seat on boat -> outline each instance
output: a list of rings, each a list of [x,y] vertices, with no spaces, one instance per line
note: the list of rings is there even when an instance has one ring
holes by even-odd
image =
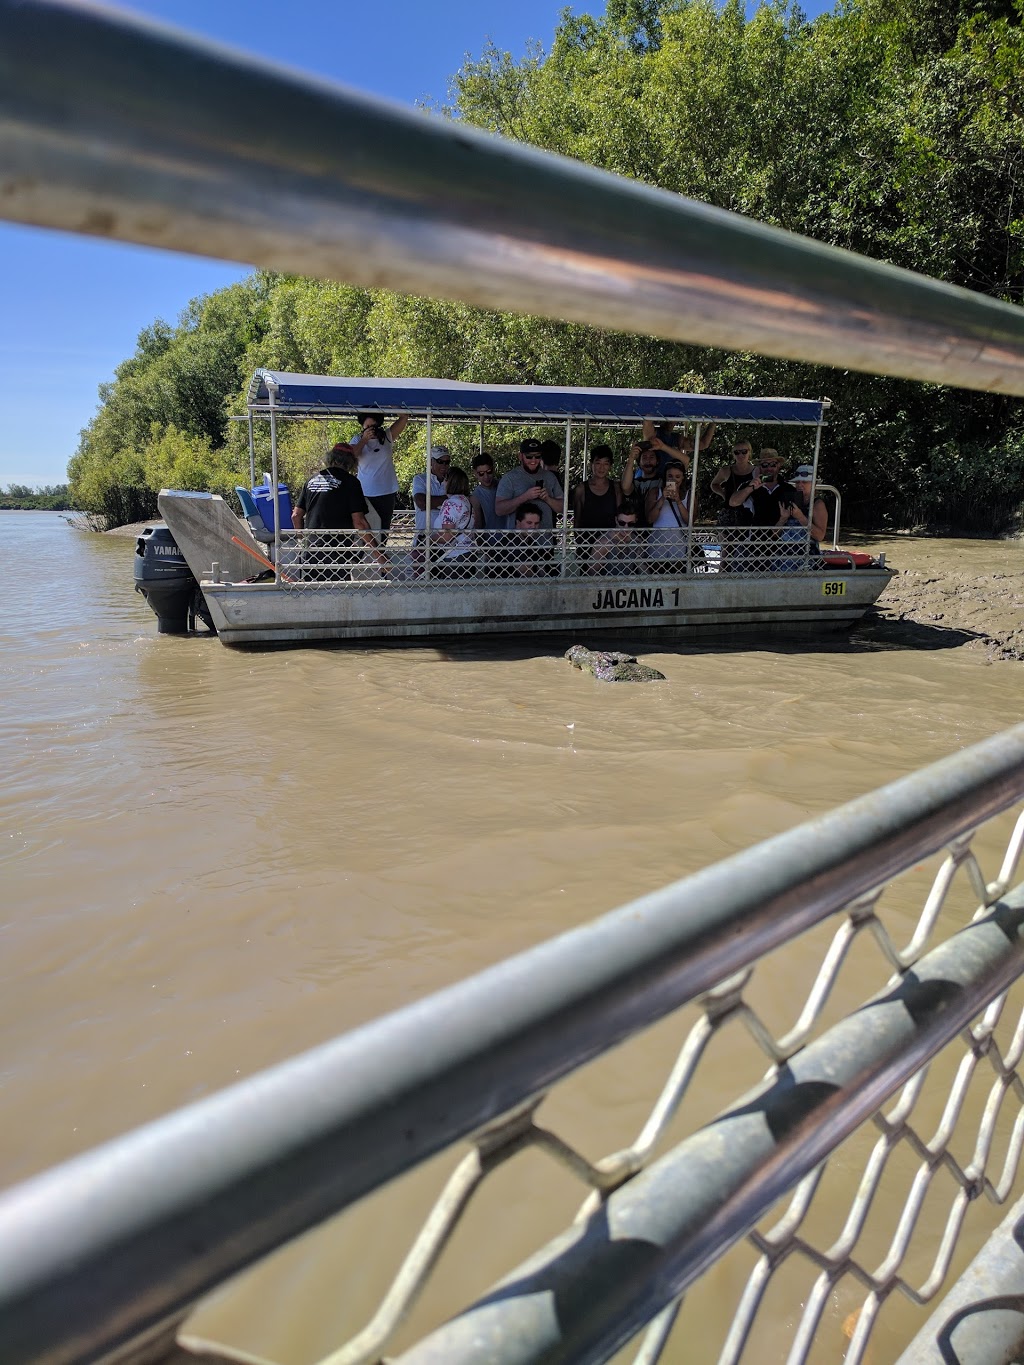
[[[234,490],[239,500],[243,515],[255,539],[266,546],[274,541],[274,531],[268,528],[255,501],[251,492],[244,487],[236,486]]]
[[[273,537],[274,527],[274,503],[272,487],[269,482],[252,488],[252,497],[266,527]],[[292,505],[289,490],[285,484],[278,483],[278,501],[281,515],[282,529],[291,529]]]

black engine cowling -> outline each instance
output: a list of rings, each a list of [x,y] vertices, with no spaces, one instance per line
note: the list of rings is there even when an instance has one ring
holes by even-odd
[[[134,565],[135,589],[144,595],[157,617],[158,633],[185,634],[193,624],[197,615],[206,620],[205,604],[195,578],[166,524],[146,528],[137,538]]]

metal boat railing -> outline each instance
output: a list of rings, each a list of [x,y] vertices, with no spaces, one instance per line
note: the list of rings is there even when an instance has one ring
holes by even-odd
[[[466,530],[445,538],[425,536],[407,522],[393,527],[384,538],[371,532],[327,530],[281,531],[278,580],[284,587],[297,590],[345,585],[349,591],[382,591],[394,586],[427,590],[452,585],[487,587],[499,582],[506,588],[526,586],[551,578],[602,583],[609,578],[642,581],[646,591],[663,579],[728,573],[758,578],[812,574],[819,578],[845,574],[853,562],[835,555],[810,553],[803,528],[791,540],[774,528],[707,527],[679,528],[618,527],[597,531],[555,527],[550,530]],[[841,582],[829,591],[844,592]]]
[[[333,1365],[381,1358],[481,1181],[516,1152],[539,1147],[591,1192],[574,1226],[448,1323],[428,1322],[403,1361],[599,1361],[644,1329],[638,1361],[666,1360],[708,1273],[744,1246],[752,1259],[715,1350],[720,1360],[763,1359],[772,1288],[798,1263],[811,1277],[781,1316],[792,1362],[811,1360],[836,1304],[850,1308],[848,1361],[862,1361],[894,1301],[923,1302],[935,1295],[981,1202],[1011,1196],[1022,1148],[1024,889],[1013,888],[1024,832],[1018,819],[989,881],[971,847],[992,841],[986,825],[1024,796],[1024,730],[1016,729],[33,1179],[0,1197],[0,1359],[3,1363],[170,1360],[188,1348],[242,1360],[189,1336],[184,1318],[204,1294],[296,1236],[461,1140],[471,1142],[368,1328],[329,1357]],[[57,0],[0,0],[0,215],[17,221],[687,341],[1016,395],[1024,395],[1024,314],[1018,309],[436,118],[427,118],[114,12]],[[664,1085],[633,1143],[594,1161],[544,1125],[543,1096],[582,1066],[678,1010],[693,1020]],[[707,1071],[710,1044],[730,1029],[770,1063],[768,1079],[724,1112],[668,1143]],[[787,1028],[771,1027],[757,1001],[758,972],[787,971],[786,948],[833,929],[816,974]],[[893,879],[947,850],[908,933],[885,908]],[[875,945],[880,993],[851,1013],[832,1010],[846,969],[862,945]],[[816,1218],[816,1194],[837,1168],[853,1192],[844,1226],[829,1233]],[[902,1157],[916,1169],[894,1200],[886,1180]],[[881,1205],[897,1215],[887,1238],[871,1225]],[[946,1199],[937,1221],[923,1212],[936,1191]]]
[[[838,1294],[856,1314],[847,1360],[859,1362],[881,1311],[893,1295],[922,1303],[937,1293],[975,1200],[1009,1198],[1024,1145],[1023,1020],[1019,987],[1008,997],[1024,966],[1024,887],[1013,887],[1024,843],[1024,816],[991,832],[981,828],[1024,798],[1024,727],[1018,727],[93,1151],[0,1196],[0,1358],[6,1363],[172,1358],[175,1339],[214,1358],[252,1359],[202,1342],[181,1321],[200,1296],[270,1251],[462,1139],[471,1140],[366,1330],[326,1358],[334,1365],[381,1359],[481,1183],[504,1162],[531,1147],[545,1152],[589,1193],[576,1223],[481,1300],[427,1333],[398,1358],[413,1363],[602,1360],[650,1323],[638,1360],[662,1360],[682,1294],[737,1243],[754,1255],[745,1289],[739,1281],[723,1340],[708,1359],[763,1361],[763,1333],[781,1326],[761,1312],[774,1278],[801,1261],[812,1273],[801,1311],[789,1308],[791,1361],[806,1361]],[[569,1074],[668,1016],[677,1014],[683,1043],[633,1142],[595,1161],[546,1125],[544,1096]],[[769,1068],[765,1080],[709,1121],[676,1131],[712,1072],[719,1035],[728,1034],[731,1065],[749,1071],[751,1048]],[[880,1242],[868,1214],[901,1159],[916,1167],[891,1234]],[[815,1194],[838,1165],[850,1208],[840,1230],[817,1219]],[[791,972],[792,1017],[773,1021],[758,990],[760,974]],[[818,968],[801,982],[788,955],[796,944],[813,947]],[[895,879],[945,850],[937,866],[904,893]],[[921,1221],[925,1196],[936,1193],[946,1212]],[[996,853],[986,876],[971,843]],[[988,1076],[981,1096],[970,1082]]]

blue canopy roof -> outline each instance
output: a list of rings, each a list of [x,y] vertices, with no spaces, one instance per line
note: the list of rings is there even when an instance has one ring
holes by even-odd
[[[821,421],[824,403],[819,400],[714,396],[655,390],[632,390],[520,385],[473,384],[430,378],[387,379],[301,375],[261,369],[256,371],[249,386],[248,407],[251,412],[269,412],[272,389],[275,409],[286,416],[325,416],[374,411],[389,415],[431,416],[438,420],[467,419],[562,422],[569,418],[605,423],[637,424],[645,419],[815,425]]]

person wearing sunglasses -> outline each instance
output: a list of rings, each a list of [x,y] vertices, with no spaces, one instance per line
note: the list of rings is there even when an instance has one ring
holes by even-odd
[[[473,459],[472,468],[476,481],[476,487],[472,490],[471,497],[474,509],[476,527],[492,532],[503,527],[504,519],[497,516],[495,509],[497,486],[497,477],[493,458],[488,452],[481,452]]]
[[[826,536],[828,523],[827,507],[821,496],[816,496],[812,508],[809,501],[813,477],[813,467],[805,463],[796,469],[790,481],[793,496],[784,496],[780,502],[780,515],[776,525],[780,530],[782,539],[801,545],[808,541],[808,530],[810,554],[818,555],[820,543]]]
[[[448,472],[451,465],[451,453],[445,445],[434,445],[430,452],[431,529],[435,529],[438,524],[441,506],[445,498]],[[426,473],[418,473],[413,479],[412,490],[415,513],[416,542],[422,540],[426,528],[427,478]]]
[[[747,549],[743,567],[755,570],[772,569],[776,567],[774,557],[773,537],[756,528],[774,528],[778,525],[782,502],[792,502],[795,495],[792,485],[783,481],[781,475],[783,460],[775,449],[765,447],[759,452],[758,461],[749,480],[730,496],[729,505],[734,509],[749,501],[753,512],[751,526],[756,530]]]
[[[723,525],[750,525],[753,519],[753,505],[749,499],[735,508],[729,504],[732,496],[739,488],[750,483],[754,473],[752,460],[753,452],[750,441],[740,439],[736,442],[732,449],[730,462],[720,466],[711,482],[711,492],[725,503]]]
[[[495,511],[499,517],[504,517],[506,529],[515,529],[517,510],[527,503],[536,504],[541,513],[541,530],[549,531],[554,525],[554,516],[562,510],[563,490],[556,477],[545,469],[542,462],[542,443],[538,440],[530,438],[520,442],[519,467],[503,475],[498,484],[495,500]]]
[[[644,547],[636,532],[639,520],[636,506],[631,498],[625,496],[616,511],[614,527],[601,532],[593,548],[590,567],[592,573],[609,576],[636,574],[647,567],[642,561]]]
[[[731,495],[728,500],[729,507],[735,510],[749,500],[752,508],[752,525],[760,527],[773,527],[778,523],[781,500],[792,501],[794,489],[780,478],[784,462],[775,449],[763,448],[749,477]]]

